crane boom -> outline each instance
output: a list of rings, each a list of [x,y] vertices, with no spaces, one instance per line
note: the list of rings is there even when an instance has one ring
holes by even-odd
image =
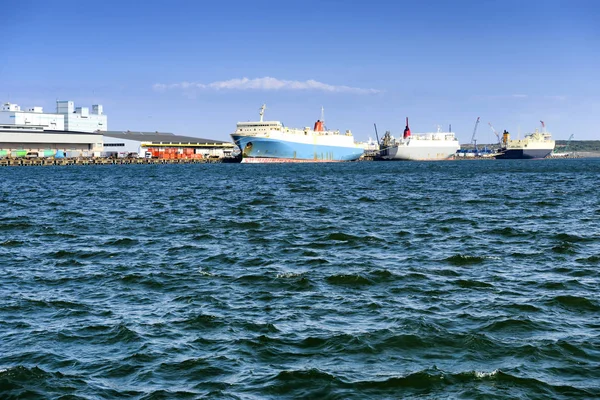
[[[492,125],[490,121],[489,123],[488,123],[491,129],[496,136],[498,140],[498,144],[499,143],[501,142],[499,134],[498,134]]]
[[[471,141],[472,145],[473,143],[474,149],[477,153],[476,140],[475,138],[477,130],[480,120],[480,117],[478,117],[476,121],[472,137]]]
[[[570,143],[574,136],[574,134],[571,134],[567,141],[564,151],[566,153],[568,150]]]

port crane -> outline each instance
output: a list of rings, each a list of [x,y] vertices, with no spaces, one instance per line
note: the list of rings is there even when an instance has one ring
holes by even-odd
[[[478,117],[476,121],[472,137],[471,142],[472,146],[473,144],[474,152],[477,153],[478,153],[477,144],[477,140],[475,139],[478,126],[480,122],[480,117]]]
[[[567,142],[563,151],[563,152],[567,153],[568,151],[568,150],[570,143],[574,136],[574,134],[571,134],[567,141]]]
[[[494,128],[491,123],[490,121],[488,124],[495,135],[497,137],[498,143],[499,145],[501,142],[501,140],[499,135]]]

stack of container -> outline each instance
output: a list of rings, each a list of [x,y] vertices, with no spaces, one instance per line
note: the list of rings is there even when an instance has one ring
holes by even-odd
[[[165,159],[203,159],[203,154],[201,153],[201,149],[187,148],[148,148],[144,151],[152,154],[152,158]]]
[[[11,151],[11,157],[14,158],[19,158],[24,157],[27,155],[27,151],[25,150],[14,150],[16,151]]]

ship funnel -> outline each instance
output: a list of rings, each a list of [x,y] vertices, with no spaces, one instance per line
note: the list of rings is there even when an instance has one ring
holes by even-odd
[[[320,132],[324,130],[323,127],[323,122],[321,120],[317,120],[314,125],[314,127],[313,131],[318,132]]]
[[[404,131],[404,135],[403,138],[406,139],[410,137],[411,135],[411,133],[408,122],[408,116],[406,119],[406,126]]]
[[[503,135],[503,143],[505,146],[507,145],[509,140],[510,140],[510,135],[508,131],[504,130]]]

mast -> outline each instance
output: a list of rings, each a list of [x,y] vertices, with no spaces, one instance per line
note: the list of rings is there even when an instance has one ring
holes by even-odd
[[[259,116],[260,114],[260,122],[263,122],[263,118],[264,112],[266,108],[266,104],[263,104],[260,109]]]

